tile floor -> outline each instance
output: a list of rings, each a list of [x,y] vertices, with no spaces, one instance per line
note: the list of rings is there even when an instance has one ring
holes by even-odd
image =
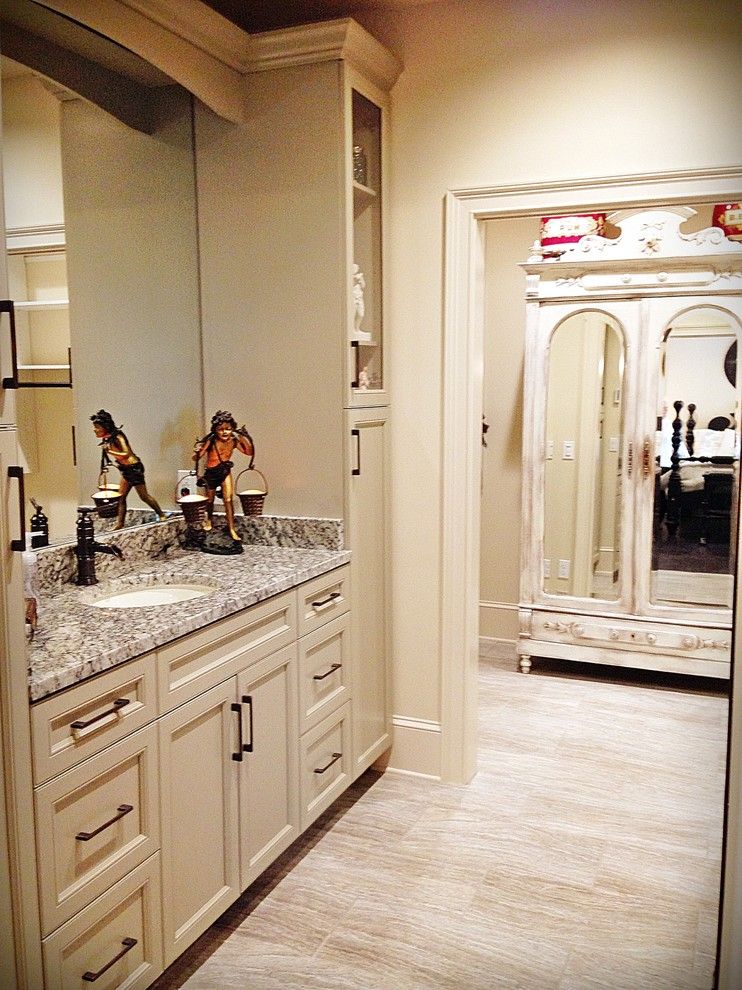
[[[356,990],[707,990],[712,986],[720,869],[727,699],[716,683],[540,661],[529,676],[516,672],[514,661],[497,661],[492,646],[483,645],[480,684],[480,770],[470,786],[454,786],[401,774],[369,772],[156,982],[156,990]]]

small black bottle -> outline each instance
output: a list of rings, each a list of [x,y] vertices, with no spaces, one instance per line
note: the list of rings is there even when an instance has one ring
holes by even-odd
[[[31,543],[32,548],[44,547],[49,545],[49,532],[48,519],[43,512],[43,507],[36,502],[32,497],[30,500],[36,511],[30,521],[30,531],[34,533]]]

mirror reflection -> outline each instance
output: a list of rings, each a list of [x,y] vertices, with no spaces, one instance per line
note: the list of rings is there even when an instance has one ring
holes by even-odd
[[[602,312],[583,312],[570,316],[554,330],[549,357],[546,424],[544,568],[544,591],[548,593],[613,600],[619,597],[621,510],[621,457],[624,413],[623,380],[625,357],[623,335],[615,319]]]
[[[26,519],[34,513],[30,498],[43,508],[52,544],[73,537],[77,504],[88,504],[99,487],[101,452],[90,417],[105,408],[124,429],[146,469],[148,493],[163,510],[174,509],[178,470],[191,468],[192,444],[203,428],[200,322],[192,98],[160,73],[145,75],[136,57],[117,48],[117,57],[152,97],[157,109],[143,132],[18,63],[2,57],[3,177],[11,299],[16,300],[18,362],[17,417],[27,496]],[[154,521],[158,517],[133,489],[128,498],[125,525]],[[100,518],[95,525],[104,529],[117,523]],[[107,481],[117,485],[120,472],[112,470]]]
[[[696,307],[678,316],[665,331],[660,358],[652,560],[652,600],[658,603],[732,607],[739,474],[739,390],[737,386],[736,359],[739,329],[736,319],[716,307]]]

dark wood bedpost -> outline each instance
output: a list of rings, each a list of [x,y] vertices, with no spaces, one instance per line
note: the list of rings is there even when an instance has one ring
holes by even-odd
[[[673,432],[671,441],[672,445],[671,468],[668,481],[667,496],[667,511],[665,521],[669,535],[675,537],[678,531],[680,520],[681,496],[681,485],[679,468],[682,421],[680,417],[680,412],[685,404],[678,399],[673,404],[676,414],[672,424]]]
[[[695,411],[697,407],[695,403],[688,403],[688,413],[689,413],[686,425],[686,446],[690,457],[694,457],[694,430],[696,423],[694,416]]]

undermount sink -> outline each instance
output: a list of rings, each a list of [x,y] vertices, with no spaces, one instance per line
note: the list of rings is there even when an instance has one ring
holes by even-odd
[[[214,592],[216,588],[206,585],[182,583],[184,584],[165,584],[153,585],[116,592],[90,602],[94,607],[119,609],[169,605],[183,602],[203,597]]]

